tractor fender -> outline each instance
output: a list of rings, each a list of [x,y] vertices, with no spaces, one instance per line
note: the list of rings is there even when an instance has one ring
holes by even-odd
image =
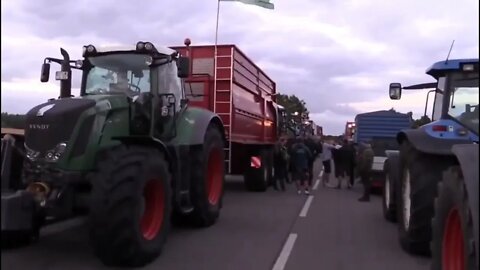
[[[419,128],[417,129],[402,130],[398,133],[396,138],[398,143],[401,144],[406,140],[408,140],[416,150],[423,153],[439,155],[452,155],[452,146],[458,144],[470,144],[471,142],[465,139],[445,138],[439,138],[430,136],[424,128]]]
[[[220,117],[216,114],[210,111],[201,108],[193,107],[187,107],[179,117],[176,122],[176,136],[171,142],[172,144],[177,145],[200,145],[204,143],[204,137],[206,133],[207,129],[210,124],[216,125],[221,133],[225,142],[226,140],[225,131],[223,122]]]
[[[475,241],[476,251],[477,252],[480,246],[479,239],[479,174],[479,168],[478,164],[479,158],[479,144],[464,144],[460,145],[453,145],[452,150],[458,161],[461,168],[465,186],[467,191],[468,197],[468,202],[473,223]],[[477,253],[477,259],[479,254]]]

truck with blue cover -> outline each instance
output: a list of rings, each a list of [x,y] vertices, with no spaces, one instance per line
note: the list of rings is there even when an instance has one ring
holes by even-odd
[[[478,162],[479,120],[479,59],[462,59],[446,60],[433,64],[426,72],[437,81],[410,87],[402,87],[400,83],[390,83],[389,94],[391,99],[400,99],[403,89],[425,89],[434,88],[435,95],[432,118],[432,122],[415,129],[405,129],[398,133],[396,138],[400,146],[400,151],[389,155],[386,170],[394,183],[390,191],[389,214],[396,216],[400,244],[408,253],[432,255],[432,269],[479,269],[479,227],[478,218],[479,166]]]
[[[391,110],[380,110],[382,111],[377,111],[359,114],[355,118],[355,123],[350,125],[355,128],[355,132],[353,136],[355,143],[366,142],[370,143],[375,154],[372,166],[372,187],[374,191],[382,190],[381,188],[389,185],[388,179],[385,179],[384,170],[383,171],[387,151],[398,151],[398,144],[395,139],[398,132],[403,129],[408,128],[412,125],[412,118],[411,113],[402,113]]]

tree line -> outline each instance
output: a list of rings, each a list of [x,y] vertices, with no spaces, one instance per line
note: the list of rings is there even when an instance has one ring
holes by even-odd
[[[5,112],[1,112],[1,127],[4,128],[10,128],[25,129],[26,115],[22,114],[10,114]]]

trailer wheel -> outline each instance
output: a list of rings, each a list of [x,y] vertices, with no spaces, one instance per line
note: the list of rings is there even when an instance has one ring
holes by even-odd
[[[268,150],[261,150],[259,156],[252,156],[249,161],[248,167],[246,169],[244,175],[244,181],[245,187],[248,191],[265,192],[270,184],[272,175],[272,165],[269,161],[268,156]]]
[[[194,209],[192,213],[187,216],[188,222],[196,226],[205,227],[214,224],[219,216],[223,198],[225,176],[224,153],[224,146],[222,136],[218,129],[214,126],[210,126],[206,131],[203,147],[193,148],[191,155],[191,196]]]
[[[383,214],[385,219],[391,222],[396,222],[396,210],[395,197],[394,193],[396,181],[395,180],[395,176],[393,172],[389,163],[386,163],[384,171],[385,173],[384,182],[382,192],[382,206]]]
[[[460,167],[454,166],[443,174],[442,182],[438,186],[438,196],[435,202],[435,215],[432,221],[432,242],[431,246],[432,252],[432,270],[442,269],[449,270],[478,269],[475,260],[475,252],[472,216],[468,204],[467,191],[464,185]]]
[[[122,146],[107,151],[99,160],[97,169],[92,179],[92,190],[90,212],[90,239],[95,253],[106,266],[118,266],[141,267],[151,262],[159,255],[164,244],[170,227],[171,199],[170,175],[166,161],[161,153],[150,148],[135,146]]]
[[[420,255],[430,255],[430,249],[429,245],[431,238],[431,222],[434,212],[434,202],[437,192],[437,185],[442,176],[442,170],[448,166],[450,161],[444,157],[421,153],[414,149],[412,145],[406,140],[400,147],[401,171],[401,176],[397,196],[397,215],[399,238],[400,243],[403,249],[409,253]]]

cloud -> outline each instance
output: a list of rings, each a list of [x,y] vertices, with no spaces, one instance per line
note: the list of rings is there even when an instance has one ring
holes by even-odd
[[[458,0],[453,6],[449,0],[399,1],[364,0],[328,1],[304,0],[275,0],[275,11],[234,2],[221,2],[219,43],[235,44],[277,83],[278,91],[288,94],[294,94],[305,100],[313,118],[328,134],[342,134],[346,121],[353,120],[356,114],[368,111],[395,108],[400,111],[413,111],[415,116],[423,113],[426,92],[406,94],[401,101],[389,101],[387,91],[389,82],[400,82],[405,85],[433,81],[424,70],[434,62],[445,59],[452,41],[456,41],[450,58],[477,57],[479,52],[479,19],[479,3],[475,0]],[[213,44],[215,37],[216,1],[181,0],[146,1],[95,1],[91,0],[63,1],[53,4],[49,1],[1,0],[2,55],[2,111],[19,112],[58,94],[58,86],[54,83],[46,85],[38,83],[41,63],[46,56],[59,57],[59,47],[66,48],[74,59],[80,57],[82,44],[132,44],[140,40],[149,40],[162,45],[181,45],[184,38],[189,37],[194,44]],[[80,86],[78,76],[73,86]],[[22,106],[13,106],[21,101]]]

